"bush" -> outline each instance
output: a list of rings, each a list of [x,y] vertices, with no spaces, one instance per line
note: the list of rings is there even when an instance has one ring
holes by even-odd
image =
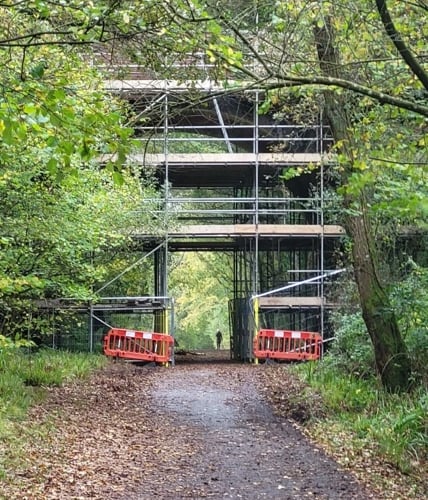
[[[415,328],[410,331],[405,338],[412,364],[412,373],[417,382],[427,385],[428,383],[428,371],[427,367],[428,353],[428,330],[425,326],[424,328]]]
[[[428,383],[428,371],[427,367],[428,351],[428,269],[420,267],[410,260],[407,263],[407,276],[401,281],[393,286],[391,292],[391,301],[395,311],[399,324],[402,333],[407,346],[412,363],[413,376],[420,382]]]
[[[375,365],[373,347],[362,317],[359,313],[341,315],[337,314],[333,316],[332,320],[335,333],[335,338],[332,342],[326,358],[326,362],[334,366],[344,373],[350,374],[363,377],[372,376],[375,372]]]
[[[19,352],[21,348],[26,347],[30,348],[34,346],[34,342],[23,339],[17,338],[13,340],[9,337],[3,336],[5,335],[0,335],[0,371],[4,371],[8,368],[8,364],[11,358]]]

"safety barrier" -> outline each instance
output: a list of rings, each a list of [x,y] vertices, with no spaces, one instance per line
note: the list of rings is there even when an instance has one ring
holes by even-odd
[[[322,339],[318,333],[299,331],[265,329],[259,331],[254,339],[253,348],[254,356],[259,359],[296,360],[315,360],[319,359],[321,351]]]
[[[104,338],[104,355],[113,357],[139,361],[152,361],[158,363],[168,363],[172,358],[172,352],[174,340],[172,336],[166,334],[113,328],[107,334]]]

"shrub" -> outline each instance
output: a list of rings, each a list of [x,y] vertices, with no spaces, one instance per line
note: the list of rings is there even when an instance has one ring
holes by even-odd
[[[335,338],[332,342],[326,358],[327,363],[335,365],[341,372],[363,377],[372,376],[375,372],[375,366],[373,348],[362,317],[358,312],[353,314],[334,315],[332,319],[335,333]]]
[[[428,359],[428,269],[420,267],[410,260],[407,263],[407,276],[401,281],[393,286],[390,294],[392,303],[405,341],[407,346],[412,363],[413,376],[419,381],[426,383],[428,382],[428,372],[426,360]]]

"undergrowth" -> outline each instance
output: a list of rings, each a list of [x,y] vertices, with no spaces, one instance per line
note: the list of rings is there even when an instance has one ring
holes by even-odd
[[[86,377],[95,369],[105,365],[106,358],[96,355],[49,350],[42,350],[30,354],[28,346],[23,346],[2,337],[0,342],[0,479],[4,474],[4,469],[8,461],[16,459],[18,454],[23,433],[22,422],[25,418],[30,405],[34,404],[41,400],[47,387],[60,386],[69,380]]]
[[[428,391],[422,384],[413,392],[399,395],[386,392],[375,377],[362,378],[353,374],[346,374],[335,366],[327,356],[324,361],[316,365],[312,363],[300,365],[295,368],[300,376],[317,393],[321,395],[325,409],[325,415],[321,424],[324,433],[328,434],[330,429],[335,436],[342,431],[352,435],[350,446],[354,446],[353,452],[367,450],[384,459],[405,474],[413,474],[419,477],[422,471],[426,470],[428,455]]]
[[[391,303],[394,310],[412,367],[412,375],[408,382],[409,391],[398,394],[389,393],[383,388],[376,370],[373,347],[364,322],[360,312],[339,312],[331,316],[334,337],[328,345],[328,350],[321,362],[301,365],[295,368],[300,376],[323,401],[325,419],[318,424],[333,443],[336,436],[343,432],[353,441],[349,444],[357,454],[376,455],[402,472],[419,477],[424,474],[427,482],[428,446],[428,326],[428,269],[420,267],[411,260],[406,264],[409,268],[403,278],[391,287],[390,293]]]

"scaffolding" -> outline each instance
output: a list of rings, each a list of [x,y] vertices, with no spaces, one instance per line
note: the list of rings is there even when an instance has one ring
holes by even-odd
[[[37,306],[39,313],[48,318],[51,329],[51,334],[45,336],[44,342],[54,349],[64,349],[72,351],[95,352],[101,352],[106,334],[112,329],[121,328],[154,332],[161,332],[168,335],[174,333],[174,301],[170,297],[160,296],[101,296],[97,300],[84,302],[73,298],[51,299],[38,301]],[[167,361],[174,363],[174,356]]]
[[[168,296],[168,256],[170,252],[187,251],[206,251],[229,252],[233,262],[232,293],[229,303],[229,310],[232,358],[251,361],[254,327],[309,330],[326,334],[329,310],[335,305],[328,303],[329,272],[334,270],[333,254],[344,231],[339,225],[325,224],[324,195],[324,174],[332,163],[328,152],[332,142],[328,127],[323,124],[321,116],[314,117],[313,124],[298,125],[262,112],[263,90],[226,90],[213,85],[208,81],[181,83],[165,81],[122,80],[108,82],[108,89],[131,102],[135,112],[141,119],[135,128],[142,149],[128,159],[132,163],[142,165],[142,171],[156,180],[164,195],[154,210],[155,200],[147,200],[155,217],[162,222],[162,237],[141,231],[133,236],[144,248],[154,253],[155,296]],[[259,300],[255,310],[250,299],[282,286],[280,295]],[[303,286],[287,286],[303,281]]]

